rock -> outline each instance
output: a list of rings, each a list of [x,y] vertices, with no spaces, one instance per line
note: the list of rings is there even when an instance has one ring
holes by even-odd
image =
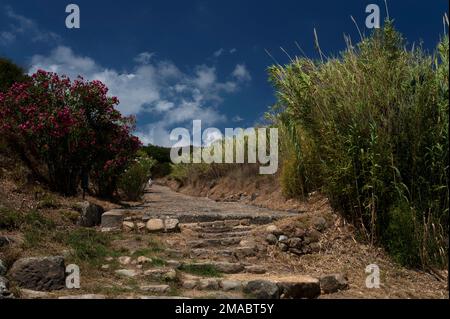
[[[279,299],[280,295],[280,291],[278,285],[272,282],[260,280],[251,281],[245,286],[244,291],[246,293],[257,299]]]
[[[319,280],[318,279],[306,276],[299,276],[295,281],[281,282],[278,283],[278,287],[280,288],[281,297],[284,299],[310,299],[317,298],[321,293]]]
[[[152,263],[152,259],[144,256],[141,256],[137,258],[137,263],[141,265],[146,264]]]
[[[305,237],[306,233],[307,232],[303,229],[299,228],[295,230],[294,233],[294,237],[300,238],[303,239]]]
[[[283,235],[280,235],[278,241],[281,243],[285,243],[287,242],[289,238],[287,236]]]
[[[103,229],[110,230],[119,230],[122,226],[123,221],[124,217],[124,211],[120,210],[113,210],[103,214],[101,220],[101,226]]]
[[[253,257],[257,255],[257,249],[254,245],[254,247],[242,247],[234,249],[234,253],[235,255],[238,259],[242,259],[248,257]]]
[[[158,294],[162,294],[166,293],[170,291],[170,286],[166,285],[147,285],[145,286],[140,286],[139,289],[146,292],[154,293]]]
[[[105,295],[95,294],[86,294],[82,295],[76,295],[64,296],[58,297],[58,299],[63,300],[102,300],[107,299]]]
[[[244,247],[256,247],[256,243],[254,239],[244,239],[239,242],[239,246]]]
[[[289,248],[287,244],[283,243],[279,243],[278,245],[281,251],[286,252],[290,249]]]
[[[325,294],[329,294],[337,292],[341,290],[345,290],[349,288],[347,277],[342,274],[330,274],[332,275],[327,275],[320,278],[320,286],[322,290]]]
[[[120,276],[124,277],[128,277],[132,278],[138,276],[139,274],[138,272],[132,269],[119,269],[121,270],[116,270],[115,273]]]
[[[317,216],[312,219],[312,223],[314,226],[317,231],[322,232],[328,227],[327,222],[323,217],[322,217]]]
[[[0,259],[0,276],[4,276],[6,274],[7,270],[5,263]]]
[[[239,281],[226,280],[222,280],[220,283],[220,287],[222,290],[226,292],[231,291],[237,291],[242,289],[242,283]]]
[[[179,230],[179,220],[177,219],[168,218],[166,219],[151,219],[147,222],[146,227],[150,232],[175,232]]]
[[[273,234],[268,234],[266,238],[266,242],[270,245],[276,245],[278,241],[277,237]]]
[[[160,268],[158,269],[151,269],[144,272],[144,275],[156,280],[173,281],[176,279],[177,275],[176,271],[173,269],[164,268]]]
[[[4,299],[8,299],[12,298],[12,295],[9,290],[9,281],[4,277],[0,276],[0,300]]]
[[[76,209],[80,212],[80,216],[77,222],[78,225],[84,227],[91,227],[100,226],[102,219],[102,214],[104,213],[104,209],[100,206],[86,201],[87,202],[81,202],[76,205]]]
[[[135,225],[134,223],[129,221],[124,221],[126,222],[123,222],[122,226],[123,230],[127,232],[131,232],[135,230]]]
[[[236,274],[241,272],[245,269],[243,265],[239,263],[218,262],[216,262],[212,264],[214,265],[213,266],[219,271],[226,274]]]
[[[65,269],[64,258],[59,256],[54,257],[48,257],[26,258],[20,259],[15,262],[9,272],[10,278],[20,286],[20,287],[33,290],[42,291],[46,291],[59,290],[65,288]]]
[[[197,288],[201,290],[219,290],[220,286],[219,285],[219,281],[216,279],[206,278],[208,279],[200,279],[198,282],[198,286]]]
[[[291,238],[285,243],[291,248],[301,249],[302,247],[302,240],[299,238]]]
[[[128,265],[130,264],[132,259],[131,258],[131,257],[126,256],[122,256],[118,258],[118,262],[122,265]]]
[[[322,235],[319,231],[315,230],[310,230],[309,232],[308,230],[305,240],[308,239],[309,239],[309,243],[312,243],[319,242],[320,239]]]
[[[101,268],[103,270],[109,270],[110,269],[110,265],[102,265]]]
[[[196,288],[197,284],[197,281],[191,280],[183,280],[181,284],[182,286],[182,288],[190,290]]]
[[[254,274],[265,274],[267,272],[265,268],[261,266],[257,265],[252,265],[254,266],[249,266],[245,267],[246,272]]]

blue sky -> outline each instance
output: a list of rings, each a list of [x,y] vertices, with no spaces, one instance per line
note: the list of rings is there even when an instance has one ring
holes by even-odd
[[[30,72],[40,68],[67,74],[72,78],[79,74],[89,79],[100,79],[110,87],[111,93],[118,96],[121,101],[119,108],[124,114],[137,115],[137,135],[145,142],[167,145],[169,132],[176,127],[190,127],[193,119],[201,119],[205,127],[249,127],[260,121],[264,113],[274,102],[274,92],[267,79],[267,69],[274,61],[265,53],[266,48],[280,64],[287,63],[290,59],[280,50],[281,46],[292,56],[300,54],[294,42],[299,43],[308,56],[315,57],[313,28],[317,28],[322,50],[327,54],[337,54],[344,46],[343,34],[348,34],[356,41],[359,36],[349,15],[353,15],[362,29],[369,33],[364,27],[366,5],[372,3],[379,4],[385,18],[384,1],[357,1],[239,0],[190,1],[94,0],[55,1],[49,0],[0,0],[0,55],[10,58]],[[403,33],[410,43],[423,41],[425,49],[433,50],[443,31],[442,15],[448,11],[448,0],[408,1],[388,0],[390,15],[395,18],[397,28]],[[81,28],[69,30],[65,26],[65,7],[71,3],[78,4],[81,10]]]

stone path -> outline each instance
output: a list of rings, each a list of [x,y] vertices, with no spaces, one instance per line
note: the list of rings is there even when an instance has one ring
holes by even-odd
[[[124,267],[115,271],[118,276],[138,279],[140,283],[139,290],[148,294],[169,295],[175,288],[178,296],[193,298],[203,297],[218,298],[317,298],[321,292],[319,279],[306,276],[281,268],[279,263],[272,263],[267,253],[267,244],[264,239],[267,234],[254,232],[258,228],[281,219],[298,216],[298,213],[275,211],[234,202],[218,202],[205,198],[192,197],[177,193],[164,186],[154,185],[144,198],[144,204],[135,207],[104,213],[102,220],[102,231],[124,231],[130,233],[155,233],[164,243],[164,248],[160,256],[164,258],[163,266],[146,269],[144,255],[134,260],[125,256],[118,260]]]

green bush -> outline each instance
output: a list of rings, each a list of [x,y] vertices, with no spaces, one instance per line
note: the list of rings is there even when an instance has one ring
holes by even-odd
[[[118,186],[128,200],[139,200],[143,194],[149,180],[151,176],[151,171],[156,162],[145,153],[140,151],[137,158],[131,165],[122,175],[119,180]]]
[[[305,58],[296,58],[287,66],[271,66],[270,77],[277,91],[278,102],[273,111],[272,117],[285,136],[287,146],[281,148],[283,158],[287,159],[282,182],[290,195],[314,188],[321,188],[329,197],[334,207],[342,211],[346,217],[361,229],[373,243],[380,243],[400,261],[408,265],[447,264],[448,249],[449,183],[448,104],[448,35],[442,39],[435,54],[431,56],[418,47],[407,51],[403,37],[395,30],[391,21],[387,21],[383,28],[375,31],[371,37],[365,38],[356,46],[351,46],[338,57],[315,61]]]

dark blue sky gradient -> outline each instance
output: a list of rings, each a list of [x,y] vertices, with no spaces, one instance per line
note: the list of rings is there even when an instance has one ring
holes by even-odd
[[[34,54],[47,55],[58,45],[70,47],[76,54],[90,57],[102,66],[120,71],[134,68],[133,58],[143,51],[156,52],[155,59],[171,61],[185,73],[192,73],[197,65],[205,64],[216,67],[218,78],[226,78],[238,63],[245,64],[252,77],[251,81],[242,84],[239,91],[225,96],[218,109],[229,118],[238,115],[244,119],[240,126],[252,126],[274,101],[274,92],[267,80],[267,67],[274,63],[263,49],[268,50],[281,63],[287,63],[290,59],[278,48],[283,47],[293,56],[300,53],[293,42],[297,41],[308,55],[315,57],[313,27],[317,28],[322,50],[327,54],[336,54],[344,48],[343,34],[349,34],[355,42],[359,37],[350,15],[354,16],[364,30],[365,8],[370,3],[379,4],[385,18],[384,1],[352,1],[246,0],[181,1],[107,0],[79,0],[65,1],[43,0],[0,0],[0,31],[9,29],[10,21],[4,17],[5,6],[10,6],[16,13],[34,21],[43,30],[51,31],[61,37],[58,43],[26,41],[26,34],[7,45],[0,45],[0,55],[8,57],[27,68]],[[448,9],[448,0],[410,1],[388,0],[390,14],[395,20],[395,24],[407,39],[409,43],[423,41],[425,49],[433,50],[443,32],[442,16]],[[66,17],[65,8],[68,3],[77,3],[81,9],[81,30],[66,30],[64,23]],[[151,113],[138,116],[139,125],[153,121]],[[222,47],[227,52],[215,60],[212,54]],[[221,127],[237,126],[228,122],[216,126]],[[238,50],[233,55],[228,52],[234,48]]]

